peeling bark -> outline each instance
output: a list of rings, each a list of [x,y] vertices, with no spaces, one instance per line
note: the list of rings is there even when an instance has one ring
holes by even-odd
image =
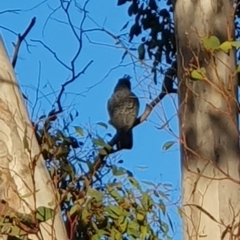
[[[53,219],[40,223],[40,229],[36,235],[30,231],[28,235],[28,239],[53,239],[64,240],[68,239],[64,225],[62,220],[57,198],[57,192],[54,188],[40,152],[38,144],[35,138],[34,130],[32,126],[20,91],[16,79],[12,66],[9,60],[1,38],[0,36],[0,198],[2,206],[7,205],[9,209],[13,209],[18,213],[31,214],[35,216],[34,212],[38,206],[42,206],[49,208],[55,209],[56,213]],[[24,227],[24,225],[17,220],[14,225]],[[6,235],[3,228],[0,226],[0,235]],[[5,213],[1,212],[1,220]]]
[[[207,1],[199,0],[176,0],[174,12],[177,48],[177,53],[179,88],[179,113],[181,137],[182,183],[182,196],[184,223],[184,239],[216,239],[240,239],[235,235],[239,231],[240,201],[239,154],[239,141],[237,107],[237,80],[233,73],[236,67],[235,58],[235,52],[226,53],[218,51],[213,53],[207,52],[200,41],[202,37],[216,36],[221,42],[233,40],[234,28],[234,17],[233,1],[227,0],[211,0]],[[205,67],[207,74],[207,79],[200,81],[193,81],[189,79],[190,70]]]

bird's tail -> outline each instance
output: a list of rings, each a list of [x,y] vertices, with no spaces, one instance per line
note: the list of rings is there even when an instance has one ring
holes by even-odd
[[[118,151],[119,150],[122,149],[132,149],[133,145],[133,136],[132,129],[131,129],[126,132],[127,131],[117,131],[117,132],[112,141],[111,142],[112,145],[115,145],[116,143]]]
[[[131,129],[126,132],[120,132],[119,135],[119,140],[117,145],[118,149],[132,149],[133,145],[133,136],[132,129]]]

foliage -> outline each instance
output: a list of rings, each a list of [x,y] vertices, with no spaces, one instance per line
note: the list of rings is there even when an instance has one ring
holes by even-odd
[[[140,60],[151,61],[152,65],[151,69],[155,83],[157,84],[159,79],[158,74],[163,72],[163,63],[169,66],[176,60],[176,50],[175,31],[173,17],[173,11],[174,7],[171,0],[149,0],[145,1],[141,0],[117,0],[117,6],[127,5],[128,9],[127,11],[130,18],[133,19],[133,24],[130,26],[128,34],[130,44],[135,39],[141,42],[137,48],[137,52]],[[225,52],[229,50],[234,46],[228,42],[223,42],[220,47],[220,41],[218,40],[218,36],[212,36],[211,42],[206,39],[205,44],[213,44],[217,49],[218,47]],[[240,6],[238,3],[235,14],[235,34],[237,40],[240,36],[240,28],[238,19],[240,12]],[[237,54],[237,60],[240,61],[240,52],[238,49]],[[129,50],[134,49],[134,47],[130,45]],[[123,29],[127,28],[128,24],[125,24]],[[199,79],[198,75],[196,79]],[[195,72],[194,75],[198,73]],[[141,37],[141,40],[138,38]]]
[[[119,0],[118,5],[128,4],[128,13],[129,17],[134,18],[134,22],[129,31],[129,42],[132,42],[133,39],[141,35],[141,42],[138,48],[139,59],[152,60],[152,65],[151,70],[154,76],[155,83],[157,83],[158,76],[157,78],[158,73],[164,71],[159,67],[161,62],[165,62],[170,65],[174,62],[176,53],[176,46],[174,32],[174,26],[172,16],[173,8],[170,0],[161,2],[157,0],[141,1],[135,0],[131,0],[125,1]],[[165,7],[159,8],[160,5]]]
[[[132,173],[123,167],[118,167],[124,160],[113,160],[108,158],[107,161],[100,170],[94,173],[94,161],[100,149],[106,146],[105,139],[99,136],[92,129],[91,133],[82,127],[78,126],[70,126],[78,115],[77,112],[74,116],[70,115],[68,121],[65,119],[61,121],[65,124],[62,127],[56,124],[57,117],[53,119],[42,116],[40,121],[35,125],[36,135],[40,145],[52,179],[59,191],[60,195],[62,212],[64,217],[70,239],[102,239],[102,237],[114,239],[151,239],[157,239],[161,236],[166,239],[170,239],[170,228],[173,232],[173,225],[167,211],[166,203],[170,201],[168,192],[172,190],[171,186],[162,184],[156,185],[150,182],[143,182],[147,187],[143,187],[142,184],[135,179]],[[104,128],[107,132],[107,126],[105,123],[96,123],[96,127]],[[75,135],[69,134],[71,129],[75,129]],[[111,135],[108,132],[105,136]]]

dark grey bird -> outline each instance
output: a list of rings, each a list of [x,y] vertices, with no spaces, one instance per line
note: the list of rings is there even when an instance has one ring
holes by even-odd
[[[129,76],[125,76],[119,80],[114,89],[114,91],[111,97],[108,101],[108,105],[107,106],[110,119],[109,123],[116,129],[117,133],[116,135],[117,139],[117,145],[118,149],[131,149],[133,145],[133,137],[132,128],[137,118],[139,110],[139,100],[135,94],[131,90],[131,84]]]

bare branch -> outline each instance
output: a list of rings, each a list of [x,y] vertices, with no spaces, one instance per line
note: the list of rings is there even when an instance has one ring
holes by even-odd
[[[12,65],[14,69],[15,67],[17,62],[19,50],[22,42],[26,37],[31,30],[35,24],[36,20],[36,17],[33,17],[29,25],[25,31],[22,35],[20,33],[18,36],[18,40],[16,44],[15,45],[15,49],[12,61]]]
[[[87,13],[86,9],[87,5],[90,1],[88,0],[84,3],[83,9],[78,6],[77,7],[78,9],[83,12],[83,16],[79,24],[79,32],[78,34],[74,26],[69,13],[69,9],[71,2],[72,1],[68,1],[67,6],[64,6],[64,2],[60,0],[60,4],[67,17],[68,22],[72,31],[78,42],[78,48],[76,52],[71,61],[71,67],[69,67],[69,69],[72,73],[72,77],[66,82],[62,85],[60,92],[57,98],[56,103],[58,106],[58,110],[54,113],[57,114],[62,112],[61,98],[64,92],[66,86],[75,81],[80,75],[84,74],[87,69],[93,62],[93,60],[90,61],[80,72],[76,73],[75,66],[75,64],[82,50],[83,42],[83,31],[84,33],[83,26],[87,17]]]
[[[14,31],[6,27],[0,25],[0,28],[13,34],[17,36],[18,34]]]
[[[11,10],[8,10],[0,11],[0,14],[10,13],[17,14],[23,10],[20,9],[15,9]]]
[[[50,14],[47,18],[43,26],[42,33],[43,37],[44,35],[45,29],[49,20],[51,19],[51,15],[52,17],[60,8],[61,10],[61,6],[59,6],[55,9],[52,9],[47,3],[47,6],[52,10],[52,14],[51,12]]]
[[[93,62],[93,60],[91,60],[83,69],[69,80],[63,84],[62,85],[59,95],[58,95],[56,103],[57,103],[58,107],[58,111],[54,113],[57,114],[62,112],[61,99],[62,95],[64,92],[66,86],[73,82],[81,75],[85,73],[85,72],[88,68]]]
[[[50,52],[59,63],[67,69],[71,71],[72,69],[68,66],[61,60],[60,59],[54,51],[44,43],[40,40],[30,40],[33,42],[39,43]]]
[[[37,4],[31,8],[24,10],[24,12],[28,12],[38,8],[38,7],[42,5],[46,2],[47,2],[47,0],[43,0],[43,1]]]

